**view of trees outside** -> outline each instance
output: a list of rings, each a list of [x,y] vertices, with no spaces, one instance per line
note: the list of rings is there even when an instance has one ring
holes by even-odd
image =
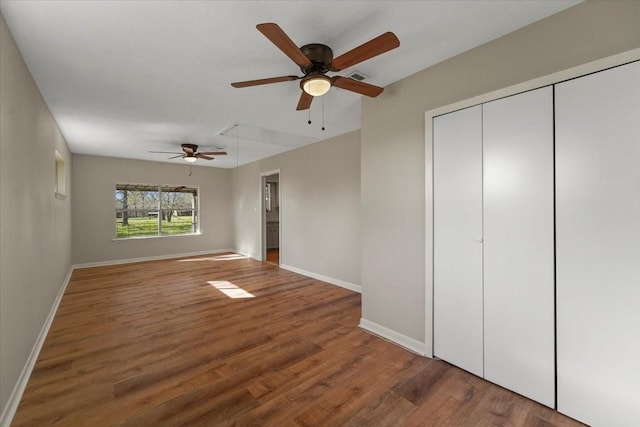
[[[115,191],[116,205],[116,230],[118,238],[160,235],[186,234],[198,231],[197,222],[197,189],[186,187],[167,187],[148,185],[118,184]]]

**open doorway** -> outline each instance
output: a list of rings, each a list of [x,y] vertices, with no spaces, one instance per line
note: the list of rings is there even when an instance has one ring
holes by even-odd
[[[262,260],[274,264],[279,265],[281,260],[281,227],[280,194],[281,183],[279,170],[266,172],[261,174],[262,215],[262,231],[261,235],[262,245]]]

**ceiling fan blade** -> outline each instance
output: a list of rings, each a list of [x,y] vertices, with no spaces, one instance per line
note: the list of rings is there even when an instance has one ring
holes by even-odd
[[[232,86],[236,88],[241,88],[260,85],[275,83],[289,81],[297,80],[301,77],[291,75],[289,76],[285,76],[270,78],[261,79],[231,83],[231,87]]]
[[[217,151],[219,152],[199,152],[199,154],[208,155],[213,155],[217,156],[222,155],[227,155],[227,152],[221,151]]]
[[[330,66],[330,71],[339,71],[369,59],[398,47],[401,44],[393,32],[387,32],[335,58]]]
[[[195,156],[195,157],[207,160],[212,160],[215,158],[207,156],[202,153],[197,153]]]
[[[313,96],[308,94],[304,91],[301,91],[301,94],[296,110],[300,111],[301,110],[306,110],[310,108],[312,102],[314,97]]]
[[[306,67],[312,65],[311,61],[305,56],[299,48],[276,23],[263,23],[256,26],[257,29],[300,67]]]
[[[334,86],[370,97],[375,97],[381,94],[385,90],[381,87],[365,83],[349,78],[338,76],[332,78],[333,87]]]
[[[148,153],[152,153],[167,154],[181,154],[183,153],[173,152],[156,151],[148,151]]]
[[[186,157],[185,156],[184,154],[179,154],[181,155],[172,156],[174,157],[170,157],[167,159],[173,159],[182,157]]]

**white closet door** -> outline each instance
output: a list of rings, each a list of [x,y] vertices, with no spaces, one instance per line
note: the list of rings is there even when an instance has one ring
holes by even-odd
[[[434,355],[479,376],[483,376],[482,295],[482,164],[481,106],[476,106],[434,118],[433,125],[434,146],[433,150],[434,160]]]
[[[629,64],[556,85],[556,149],[557,243],[558,411],[594,426],[640,426],[640,62]]]
[[[553,88],[547,87],[483,104],[484,204],[484,375],[486,379],[551,407],[555,406],[554,243],[554,215]]]

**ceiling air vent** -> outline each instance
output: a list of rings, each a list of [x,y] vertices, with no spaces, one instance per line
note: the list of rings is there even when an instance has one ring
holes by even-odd
[[[357,71],[354,71],[345,77],[351,78],[358,81],[362,81],[370,78],[370,76],[366,75],[366,74],[356,70]]]

